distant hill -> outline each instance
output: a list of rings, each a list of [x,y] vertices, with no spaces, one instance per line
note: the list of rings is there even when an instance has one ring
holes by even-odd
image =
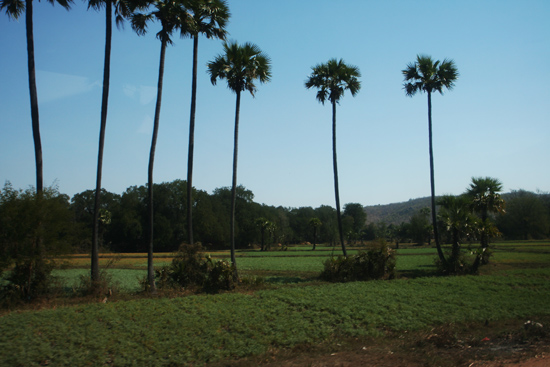
[[[411,216],[423,208],[431,208],[431,197],[422,197],[424,198],[411,199],[405,202],[395,203],[383,205],[365,206],[364,210],[367,214],[367,219],[366,224],[371,223],[384,222],[389,225],[390,224],[400,225],[403,222],[409,222]],[[502,198],[506,201],[512,194],[510,193],[503,193]],[[436,196],[436,202],[440,198]]]
[[[404,222],[408,222],[413,214],[414,214],[424,207],[431,208],[431,197],[422,197],[424,198],[411,199],[405,202],[395,203],[383,205],[365,206],[364,209],[367,214],[367,223],[385,222],[387,224],[393,224],[398,225]]]

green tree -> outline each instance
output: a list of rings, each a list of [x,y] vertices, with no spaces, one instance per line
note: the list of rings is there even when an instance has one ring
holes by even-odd
[[[506,239],[519,239],[523,240],[548,238],[550,234],[550,209],[544,205],[546,200],[550,197],[550,195],[538,194],[523,190],[515,190],[506,196],[506,213],[501,213],[497,215],[496,219],[498,227]]]
[[[430,56],[422,55],[417,55],[417,60],[407,65],[406,69],[402,70],[404,77],[404,88],[407,96],[411,97],[420,92],[426,92],[428,99],[428,116],[429,138],[430,175],[431,191],[431,205],[434,236],[438,254],[441,261],[445,263],[445,258],[442,251],[438,234],[435,197],[435,185],[432,138],[432,107],[431,96],[433,92],[438,92],[442,95],[445,88],[450,90],[454,87],[454,83],[459,75],[457,69],[453,60],[444,59],[441,63],[439,60],[434,62]]]
[[[155,282],[155,278],[153,263],[154,214],[153,201],[153,172],[155,152],[158,133],[161,105],[165,58],[166,46],[173,43],[171,37],[175,31],[180,30],[182,34],[187,34],[192,24],[192,18],[185,8],[182,0],[154,0],[152,3],[154,10],[148,14],[140,13],[132,14],[131,21],[132,27],[138,35],[145,35],[147,31],[147,23],[151,21],[157,21],[161,23],[161,30],[156,34],[161,43],[159,70],[157,92],[157,98],[155,112],[152,142],[151,145],[148,170],[148,195],[149,217],[148,271],[148,281],[151,292],[156,292]]]
[[[237,271],[235,257],[235,207],[236,199],[237,177],[238,137],[240,102],[241,92],[245,91],[249,91],[253,97],[257,90],[255,80],[258,79],[261,83],[265,83],[269,81],[271,76],[271,62],[268,56],[263,53],[257,45],[250,43],[246,43],[242,46],[235,42],[224,43],[224,53],[219,55],[212,61],[207,64],[212,84],[215,85],[218,79],[226,79],[229,88],[236,94],[235,128],[234,135],[233,171],[231,204],[231,259],[235,272],[235,277],[237,277]]]
[[[266,250],[265,243],[265,233],[268,228],[273,225],[273,223],[265,218],[261,217],[256,219],[255,223],[257,227],[258,227],[260,231],[261,241],[261,251],[262,251]]]
[[[29,300],[42,293],[47,291],[50,285],[50,273],[54,266],[54,256],[69,252],[73,237],[73,227],[72,217],[67,196],[59,193],[58,189],[54,187],[44,189],[41,193],[37,193],[33,188],[25,190],[16,190],[7,182],[4,188],[0,190],[0,272],[9,267],[13,268],[7,279],[9,286],[3,290],[12,291],[12,295],[23,300]]]
[[[194,28],[191,34],[193,38],[193,58],[192,81],[191,106],[190,113],[189,138],[188,152],[187,195],[187,200],[188,204],[187,209],[188,239],[190,245],[193,245],[193,231],[192,210],[193,206],[192,187],[194,144],[195,116],[196,112],[197,76],[198,43],[199,35],[202,34],[209,38],[225,39],[226,33],[225,27],[230,16],[229,10],[225,0],[194,0],[189,2],[188,8],[192,13],[194,21]]]
[[[349,216],[353,218],[353,224],[352,229],[355,236],[359,235],[365,226],[367,218],[367,214],[364,210],[363,206],[358,203],[349,203],[344,205],[344,209],[343,216]]]
[[[433,229],[429,221],[429,216],[430,212],[429,208],[423,208],[416,213],[411,217],[408,227],[409,237],[415,242],[421,245],[426,241],[429,241]]]
[[[313,246],[312,250],[313,252],[316,248],[317,238],[317,233],[319,228],[322,224],[321,220],[318,218],[314,217],[309,220],[309,225],[313,230]]]
[[[502,191],[502,183],[497,179],[489,177],[473,177],[466,194],[471,200],[471,206],[473,211],[478,214],[481,220],[480,236],[482,250],[488,249],[490,234],[495,232],[495,227],[490,218],[490,214],[503,213],[505,210],[505,204],[499,193]]]
[[[103,84],[100,121],[100,127],[96,184],[94,203],[94,209],[92,239],[91,270],[91,279],[93,284],[99,282],[99,233],[100,201],[102,174],[103,156],[109,95],[110,77],[111,43],[112,39],[112,20],[113,6],[117,26],[122,26],[124,19],[131,16],[133,4],[127,0],[89,0],[88,4],[88,8],[93,8],[98,11],[105,6],[106,22],[104,62]]]
[[[9,18],[16,20],[25,12],[26,29],[27,49],[28,73],[30,98],[31,116],[33,138],[35,154],[36,174],[36,189],[39,194],[43,191],[43,163],[39,119],[39,113],[36,80],[36,75],[34,51],[33,11],[33,0],[0,0],[0,10],[6,9],[6,13]],[[72,0],[48,0],[53,6],[56,2],[69,11]]]
[[[358,79],[361,75],[358,67],[346,65],[343,60],[330,59],[327,63],[315,65],[312,69],[312,73],[304,84],[307,89],[314,88],[318,88],[317,99],[323,104],[328,100],[332,105],[332,140],[333,160],[334,180],[337,218],[341,245],[344,256],[347,256],[342,225],[339,192],[337,163],[336,142],[336,105],[343,96],[346,89],[354,96],[360,91],[360,82]]]
[[[460,273],[464,272],[465,266],[461,254],[461,243],[463,238],[468,237],[472,237],[477,231],[478,225],[471,211],[469,198],[464,195],[460,196],[444,195],[438,199],[438,204],[441,208],[440,213],[440,218],[445,228],[450,235],[452,248],[450,256],[446,261],[448,267],[446,270],[452,273]]]

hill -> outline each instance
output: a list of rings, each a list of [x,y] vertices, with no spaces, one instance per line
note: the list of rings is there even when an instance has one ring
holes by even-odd
[[[393,224],[398,225],[404,222],[408,222],[413,214],[414,214],[423,208],[430,208],[431,204],[430,201],[430,197],[422,197],[424,198],[411,199],[405,202],[395,203],[383,205],[365,206],[364,209],[367,214],[367,224],[370,223],[384,222],[387,224]]]

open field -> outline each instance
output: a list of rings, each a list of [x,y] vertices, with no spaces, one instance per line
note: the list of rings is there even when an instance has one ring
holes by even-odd
[[[332,251],[281,251],[264,253],[240,251],[237,263],[245,276],[265,276],[267,282],[259,288],[230,293],[176,297],[137,295],[130,299],[113,297],[75,305],[46,305],[40,309],[4,313],[0,320],[0,366],[176,366],[209,364],[218,366],[293,365],[332,365],[338,361],[344,366],[350,356],[357,356],[355,363],[368,355],[375,359],[382,358],[376,365],[467,366],[476,361],[517,355],[519,345],[540,345],[539,352],[550,340],[550,334],[546,329],[550,318],[550,242],[496,243],[494,262],[483,269],[481,276],[433,277],[435,250],[430,248],[405,248],[398,250],[398,278],[394,280],[332,284],[321,282],[315,278]],[[139,279],[145,275],[146,254],[118,255],[108,271],[123,295],[139,291]],[[78,284],[79,275],[88,276],[88,258],[73,256],[65,262],[66,269],[55,271],[68,292]],[[528,320],[544,323],[544,329],[525,329],[522,324]],[[157,256],[157,265],[171,261],[171,253]],[[224,259],[228,252],[211,253]],[[316,358],[322,358],[325,364],[316,364]]]

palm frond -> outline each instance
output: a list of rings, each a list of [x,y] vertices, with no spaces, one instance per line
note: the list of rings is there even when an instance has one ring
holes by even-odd
[[[358,78],[361,76],[359,69],[355,66],[348,65],[341,59],[330,59],[327,63],[315,65],[312,69],[312,73],[306,81],[304,86],[308,89],[315,87],[319,89],[317,95],[317,99],[323,104],[327,99],[334,103],[338,103],[346,90],[349,90],[353,97],[360,91],[361,84]]]
[[[418,92],[422,91],[429,92],[436,91],[443,94],[444,89],[450,90],[454,87],[454,83],[458,76],[458,72],[453,61],[445,58],[442,62],[438,60],[434,62],[430,56],[422,55],[417,55],[417,60],[413,63],[409,63],[402,73],[404,77],[404,83],[403,88],[407,96],[412,96]]]
[[[67,10],[70,10],[71,5],[73,2],[73,0],[47,0],[50,4],[55,5],[53,4],[57,3],[61,6]]]
[[[9,18],[12,19],[17,20],[25,10],[26,9],[25,2],[22,0],[0,0],[0,10],[6,9],[5,10],[5,11]]]
[[[267,55],[263,53],[257,45],[250,43],[246,43],[242,46],[233,41],[223,45],[225,52],[221,55],[217,56],[213,62],[208,63],[208,72],[211,77],[211,81],[214,85],[217,79],[226,79],[229,88],[236,93],[246,90],[254,96],[257,89],[255,83],[256,79],[263,83],[269,82],[271,76],[271,61]]]

